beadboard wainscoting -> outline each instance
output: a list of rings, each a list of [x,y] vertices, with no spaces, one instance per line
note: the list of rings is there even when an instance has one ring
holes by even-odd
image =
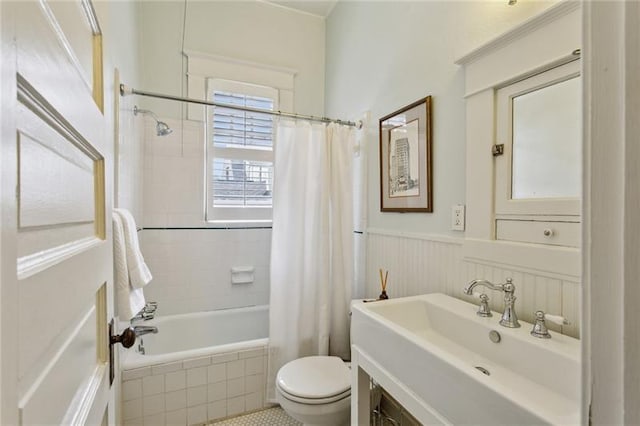
[[[387,293],[392,298],[439,292],[474,303],[474,298],[463,294],[462,289],[468,281],[478,278],[502,283],[506,277],[512,277],[516,288],[516,311],[520,319],[532,323],[535,310],[542,310],[548,313],[561,315],[567,318],[570,324],[562,327],[549,323],[549,329],[579,338],[580,302],[580,287],[579,280],[568,277],[560,277],[556,274],[524,269],[520,267],[465,260],[463,256],[464,238],[414,233],[404,233],[370,228],[367,232],[367,247],[365,296],[369,298],[377,297],[380,292],[379,269],[389,270]],[[503,309],[502,294],[486,289],[491,309],[500,313]]]

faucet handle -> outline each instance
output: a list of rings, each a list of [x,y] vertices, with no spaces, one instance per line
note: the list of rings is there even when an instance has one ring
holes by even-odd
[[[533,336],[537,338],[541,338],[548,339],[552,337],[548,330],[546,326],[545,319],[545,314],[542,310],[535,311],[535,321],[534,326],[530,333]]]
[[[473,291],[472,295],[480,299],[480,303],[478,311],[475,313],[479,316],[484,317],[491,317],[493,316],[489,307],[488,302],[489,298],[486,294]]]
[[[559,325],[570,325],[571,323],[564,317],[559,315],[545,314],[544,315],[545,320],[547,320]]]
[[[512,278],[509,277],[505,279],[505,282],[502,286],[503,291],[507,293],[514,293],[515,289],[515,284],[514,286]]]
[[[546,324],[546,319],[554,323],[561,325],[569,325],[570,323],[567,319],[563,317],[558,315],[554,315],[546,314],[543,311],[539,310],[535,312],[535,323],[533,328],[531,332],[531,335],[538,338],[551,338],[551,335],[548,330]]]
[[[156,302],[149,302],[147,303],[146,303],[144,308],[143,309],[144,312],[148,313],[152,313],[156,311],[158,306],[158,303]]]
[[[153,319],[155,317],[155,313],[154,311],[150,312],[145,311],[144,308],[134,316],[130,321],[133,324],[134,321],[143,320],[145,321]]]

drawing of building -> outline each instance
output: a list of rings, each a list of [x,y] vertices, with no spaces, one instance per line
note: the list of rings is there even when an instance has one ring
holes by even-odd
[[[395,181],[393,186],[394,186],[395,191],[405,191],[409,189],[411,180],[410,171],[410,146],[408,138],[402,138],[395,141],[394,165],[393,163]]]

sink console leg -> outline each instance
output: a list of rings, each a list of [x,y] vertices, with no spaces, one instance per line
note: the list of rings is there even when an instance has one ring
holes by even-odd
[[[358,358],[358,352],[352,348],[352,362],[351,366],[352,372],[351,407],[351,425],[366,426],[370,425],[370,377],[364,370],[359,367]]]

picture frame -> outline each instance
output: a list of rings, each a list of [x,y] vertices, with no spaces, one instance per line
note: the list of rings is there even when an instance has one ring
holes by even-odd
[[[433,212],[432,151],[432,145],[431,96],[427,96],[399,110],[379,119],[380,157],[380,211],[385,212]]]

